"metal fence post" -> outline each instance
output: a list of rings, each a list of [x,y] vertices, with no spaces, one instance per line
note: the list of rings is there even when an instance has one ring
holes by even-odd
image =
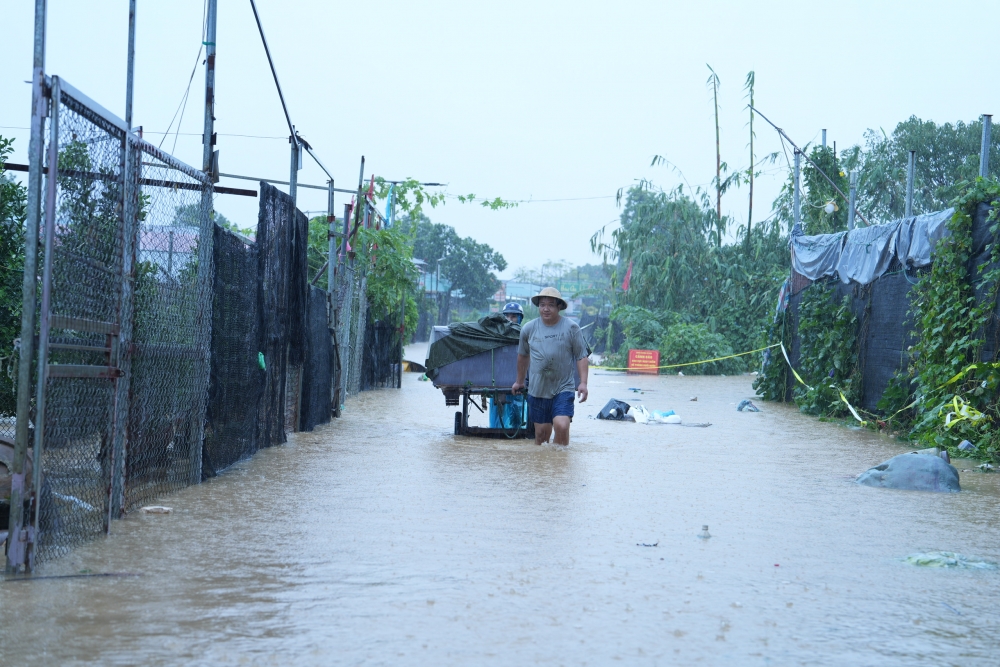
[[[132,133],[136,0],[130,0],[126,91],[123,184],[122,190],[123,212],[123,249],[121,302],[119,308],[120,337],[119,342],[121,376],[117,379],[116,388],[112,448],[112,459],[106,531],[110,533],[112,520],[122,515],[125,502],[125,457],[128,448],[133,327],[136,252],[135,247],[138,230],[138,204],[141,152],[137,151]]]
[[[207,177],[202,189],[200,229],[198,243],[198,290],[199,294],[198,315],[200,319],[198,330],[203,343],[209,341],[211,336],[214,232],[213,207],[213,191],[211,183],[217,180],[218,166],[218,154],[215,150],[214,116],[217,19],[217,0],[208,0],[206,19],[205,101],[203,135],[203,170]],[[204,371],[199,379],[200,386],[198,394],[200,403],[195,412],[202,417],[195,424],[196,434],[192,446],[195,451],[190,452],[190,484],[201,483],[203,463],[204,418],[210,371],[210,352],[206,343],[202,360]]]
[[[41,218],[42,154],[44,147],[44,125],[48,102],[44,76],[46,19],[46,0],[35,0],[34,43],[32,81],[32,108],[29,143],[29,168],[25,239],[25,253],[22,288],[22,321],[19,351],[15,446],[11,468],[12,472],[8,539],[5,569],[9,574],[17,572],[25,557],[21,532],[23,525],[24,478],[28,446],[32,383],[32,363],[34,359],[34,343],[37,277],[38,232]],[[41,462],[36,460],[35,465],[40,466]]]
[[[46,393],[48,377],[48,361],[52,280],[52,269],[55,231],[55,215],[58,180],[60,83],[58,77],[53,77],[50,92],[51,108],[48,159],[48,172],[46,181],[45,236],[42,282],[42,299],[40,309],[36,396],[36,411],[33,450],[33,461],[38,463],[33,468],[32,490],[34,498],[33,533],[29,536],[26,564],[28,570],[33,569],[35,540],[39,537],[39,519],[41,511],[42,457],[46,409]]]
[[[794,171],[793,194],[793,213],[794,225],[801,225],[800,191],[800,160],[801,152],[795,149],[794,156]]]
[[[848,230],[853,230],[855,227],[855,213],[857,194],[858,174],[858,170],[852,170],[850,176],[850,190],[849,199],[848,222]]]
[[[905,217],[913,217],[913,212],[914,175],[915,173],[915,150],[910,150],[908,157],[905,208]]]
[[[983,114],[983,124],[981,148],[980,161],[980,177],[987,178],[989,174],[989,156],[991,144],[991,126],[992,114]]]
[[[347,394],[349,376],[351,368],[350,342],[353,307],[354,278],[353,263],[348,256],[347,249],[350,220],[352,213],[352,204],[344,204],[343,235],[341,241],[340,271],[341,275],[340,281],[343,291],[343,295],[340,305],[340,321],[339,342],[341,366],[339,396],[342,405]]]
[[[336,349],[336,365],[331,376],[331,410],[334,417],[340,417],[340,389],[339,375],[342,370],[342,361],[340,356],[338,328],[339,320],[339,304],[337,292],[337,266],[336,257],[337,251],[334,182],[331,178],[328,182],[328,202],[327,211],[328,233],[327,288],[328,327],[332,336],[332,342]]]

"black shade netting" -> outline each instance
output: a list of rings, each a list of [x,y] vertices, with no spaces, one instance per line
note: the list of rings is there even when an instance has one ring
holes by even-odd
[[[305,247],[308,220],[295,209],[290,196],[261,181],[257,238],[258,256],[258,279],[257,294],[259,315],[258,350],[264,353],[265,367],[263,392],[258,421],[258,445],[266,447],[285,442],[285,432],[286,378],[289,364],[300,365],[303,358],[307,291]]]
[[[401,336],[398,325],[389,321],[373,321],[369,319],[365,334],[361,366],[360,391],[381,388],[401,388],[401,371],[402,349]]]
[[[327,311],[327,296],[326,291],[310,286],[307,315],[307,342],[303,367],[300,425],[301,430],[310,431],[318,424],[329,422],[332,414],[332,388],[334,368],[334,352]]]
[[[259,449],[257,424],[265,377],[258,360],[259,320],[257,289],[258,258],[256,245],[219,227],[215,227],[211,366],[207,418],[203,455],[203,478],[210,477],[234,463],[253,455]]]

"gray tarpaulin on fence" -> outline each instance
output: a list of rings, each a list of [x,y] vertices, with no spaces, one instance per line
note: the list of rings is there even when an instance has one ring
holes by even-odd
[[[801,233],[801,229],[797,225],[793,230],[791,241],[792,267],[795,271],[811,280],[816,280],[825,276],[833,275],[836,270],[841,254],[845,232],[830,234],[808,236]]]
[[[888,270],[893,259],[898,259],[903,266],[922,267],[931,264],[931,254],[937,241],[948,234],[946,224],[954,212],[954,208],[899,220],[892,222],[833,234],[805,236],[797,226],[793,231],[791,242],[792,266],[796,272],[811,280],[837,275],[845,284],[853,281],[863,285],[869,284]]]

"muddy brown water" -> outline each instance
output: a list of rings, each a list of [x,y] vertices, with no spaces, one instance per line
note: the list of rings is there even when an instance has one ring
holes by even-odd
[[[210,481],[159,500],[175,509],[171,515],[135,515],[114,524],[114,533],[40,567],[39,576],[108,571],[139,574],[134,577],[57,579],[0,583],[0,664],[337,664],[660,665],[996,665],[1000,659],[1000,572],[921,569],[900,561],[913,552],[944,549],[999,562],[1000,475],[962,473],[962,494],[929,494],[858,487],[852,476],[908,448],[892,439],[799,415],[792,407],[763,403],[761,414],[735,412],[739,400],[753,397],[749,377],[637,377],[592,371],[590,401],[577,407],[570,447],[453,437],[453,411],[431,385],[407,373],[402,390],[371,391],[349,402],[343,419],[260,454]],[[605,422],[590,419],[610,397],[676,411],[687,422],[712,422],[708,429]],[[698,539],[702,524],[709,524],[711,539]]]

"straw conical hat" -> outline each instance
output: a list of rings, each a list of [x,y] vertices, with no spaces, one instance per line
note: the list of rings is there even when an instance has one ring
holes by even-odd
[[[560,305],[559,309],[564,310],[568,308],[568,304],[562,297],[560,293],[556,288],[550,287],[545,287],[535,296],[531,298],[531,302],[537,307],[540,299],[543,297],[550,297],[559,301]]]

